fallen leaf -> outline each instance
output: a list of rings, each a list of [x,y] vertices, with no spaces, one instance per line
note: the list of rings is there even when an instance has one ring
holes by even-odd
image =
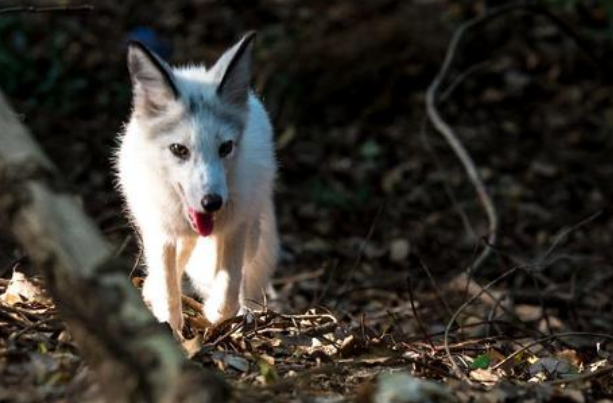
[[[224,352],[216,351],[211,356],[214,362],[222,369],[224,369],[229,366],[233,368],[242,372],[247,372],[250,366],[248,360],[244,358],[237,355],[232,354],[228,354]]]
[[[557,358],[567,361],[577,368],[581,366],[582,365],[582,361],[578,354],[576,350],[568,349],[555,353]]]
[[[529,370],[531,377],[536,377],[540,374],[544,374],[546,379],[564,378],[565,376],[574,375],[578,372],[574,366],[566,360],[552,357],[539,358],[535,363],[530,365]]]
[[[489,369],[476,369],[471,371],[469,375],[470,379],[486,384],[490,385],[499,382],[500,376],[495,373]]]
[[[201,350],[202,346],[202,338],[200,335],[196,335],[196,336],[190,339],[186,339],[181,342],[181,346],[182,346],[186,353],[188,358],[192,358]]]
[[[0,300],[9,305],[14,305],[18,303],[31,302],[35,302],[44,305],[51,305],[52,301],[46,294],[42,287],[40,280],[28,278],[25,274],[18,271],[14,271],[11,279],[4,293],[0,296]]]

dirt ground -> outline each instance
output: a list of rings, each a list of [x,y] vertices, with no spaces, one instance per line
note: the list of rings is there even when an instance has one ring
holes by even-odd
[[[245,30],[258,29],[254,84],[274,120],[280,172],[275,197],[283,251],[273,282],[281,297],[266,312],[209,330],[200,326],[196,302],[185,308],[194,362],[220,371],[234,385],[236,402],[371,402],[382,389],[402,390],[380,374],[403,373],[434,382],[433,401],[494,402],[536,401],[611,402],[613,394],[613,217],[611,211],[613,167],[613,12],[607,2],[578,1],[547,8],[582,39],[579,43],[547,18],[529,13],[510,13],[467,34],[444,86],[438,109],[470,153],[494,201],[500,222],[491,257],[474,272],[466,272],[486,245],[487,219],[471,184],[449,145],[426,121],[425,92],[438,71],[455,28],[487,7],[482,1],[334,1],[260,0],[252,2],[199,0],[174,2],[125,0],[121,2],[93,2],[94,12],[0,15],[0,88],[70,183],[87,211],[123,257],[136,260],[139,245],[122,212],[122,203],[113,186],[110,158],[130,109],[130,87],[125,62],[126,40],[144,36],[173,63],[211,62]],[[0,402],[65,401],[97,401],[100,390],[52,305],[38,290],[27,297],[7,290],[14,271],[27,273],[21,284],[39,290],[36,273],[6,230],[0,233],[0,355]],[[19,2],[0,1],[0,9]]]

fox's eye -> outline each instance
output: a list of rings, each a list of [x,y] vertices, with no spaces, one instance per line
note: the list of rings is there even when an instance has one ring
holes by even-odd
[[[219,150],[219,154],[221,158],[224,158],[230,154],[233,150],[234,146],[234,142],[230,140],[225,142],[220,145]]]
[[[189,149],[185,146],[181,144],[173,143],[175,144],[171,144],[169,148],[172,153],[178,158],[185,160],[189,158],[190,154],[190,153]]]

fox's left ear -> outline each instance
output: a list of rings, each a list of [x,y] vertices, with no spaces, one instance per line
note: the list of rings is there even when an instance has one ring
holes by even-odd
[[[150,115],[155,115],[160,113],[174,100],[178,97],[178,91],[175,85],[172,71],[170,67],[158,56],[140,42],[132,41],[128,47],[128,66],[133,86],[134,106],[136,111]]]
[[[255,31],[250,31],[242,37],[240,41],[224,53],[212,68],[215,79],[219,83],[217,89],[217,95],[223,100],[242,108],[246,107],[251,79],[251,70],[253,41],[256,35]]]

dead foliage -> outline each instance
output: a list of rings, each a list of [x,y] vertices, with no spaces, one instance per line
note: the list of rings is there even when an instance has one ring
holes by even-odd
[[[277,208],[283,243],[282,261],[273,282],[280,295],[261,310],[211,328],[199,313],[199,302],[184,296],[186,351],[199,365],[220,371],[234,384],[236,401],[263,402],[367,402],[411,396],[464,402],[565,401],[606,403],[613,397],[613,302],[609,285],[613,277],[613,216],[610,212],[613,140],[613,92],[606,76],[569,36],[544,19],[532,15],[507,16],[469,35],[459,49],[437,108],[471,154],[499,214],[498,239],[487,262],[476,272],[466,271],[486,245],[487,224],[469,181],[445,142],[423,127],[426,89],[440,67],[450,35],[462,22],[484,10],[484,2],[431,1],[421,2],[374,1],[361,7],[346,1],[259,1],[248,9],[236,3],[153,1],[147,10],[130,0],[118,5],[99,6],[94,17],[29,16],[0,31],[10,48],[33,57],[23,61],[36,76],[14,75],[31,87],[4,83],[23,117],[72,184],[101,229],[116,244],[118,255],[138,256],[137,244],[127,222],[120,215],[121,206],[109,175],[108,156],[130,104],[122,51],[126,34],[136,25],[152,24],[150,15],[160,16],[154,27],[174,51],[173,61],[209,59],[246,28],[260,28],[258,83],[275,119],[281,172],[277,194]],[[0,400],[29,401],[93,400],[97,386],[49,301],[25,292],[0,303]],[[605,61],[611,49],[603,6],[580,1],[579,12],[553,11],[591,44],[589,48]],[[7,234],[0,231],[4,275],[0,289],[5,296],[16,253]],[[57,64],[54,82],[38,88],[36,79]],[[59,38],[43,36],[40,26],[62,33]],[[24,38],[11,40],[16,29]],[[49,48],[61,55],[50,59]]]
[[[490,296],[466,307],[452,328],[450,340],[445,344],[443,328],[422,319],[428,314],[427,302],[413,309],[390,311],[375,322],[386,323],[382,332],[364,320],[341,320],[326,308],[314,308],[302,314],[282,314],[267,307],[211,327],[202,316],[200,302],[184,295],[185,341],[183,345],[187,355],[204,367],[218,369],[235,385],[237,401],[289,401],[297,396],[319,396],[326,401],[372,401],[378,393],[406,396],[406,383],[418,378],[434,380],[447,386],[415,385],[420,392],[454,396],[450,401],[469,401],[475,398],[501,402],[517,398],[536,398],[544,402],[561,396],[578,402],[603,399],[613,392],[613,336],[605,333],[565,332],[560,317],[543,315],[542,306],[526,304],[510,305],[502,302],[505,291],[492,285]],[[1,315],[0,328],[6,337],[0,346],[0,372],[5,387],[1,398],[16,401],[46,400],[69,396],[96,396],[97,389],[68,333],[36,280],[15,271],[11,280],[0,282]],[[481,288],[475,283],[459,290],[452,282],[446,291],[446,298],[459,300],[466,289],[479,297]],[[424,334],[410,333],[393,324],[408,320],[421,326]],[[400,380],[384,380],[387,373],[399,374]],[[454,373],[453,360],[458,363],[459,373]],[[490,320],[482,321],[484,311],[490,315]],[[458,278],[456,284],[467,283]]]

